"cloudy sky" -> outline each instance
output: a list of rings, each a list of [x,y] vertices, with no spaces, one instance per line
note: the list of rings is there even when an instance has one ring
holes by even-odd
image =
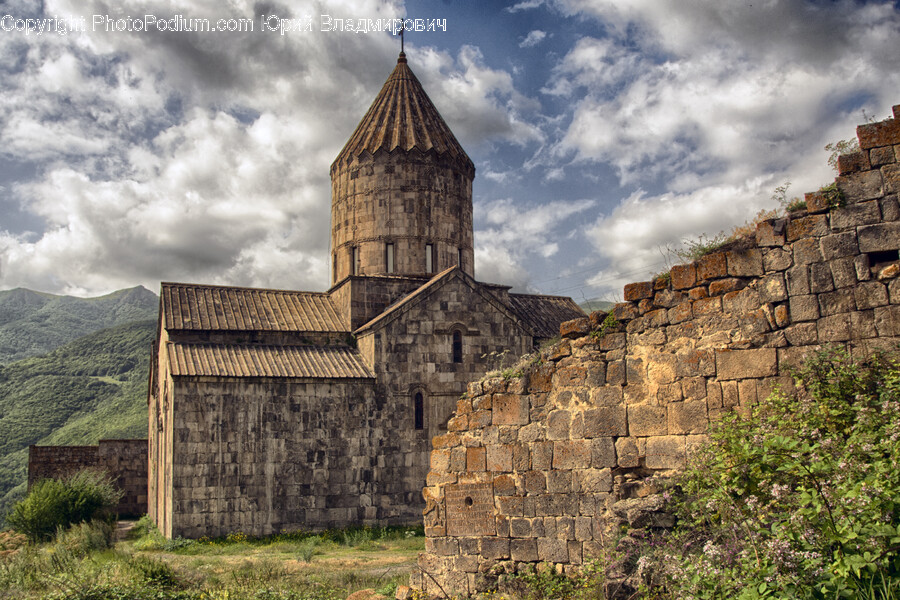
[[[301,0],[289,3],[265,2],[0,0],[0,290],[22,286],[55,293],[94,295],[139,284],[156,291],[161,280],[322,290],[328,286],[329,167],[393,68],[399,48],[398,38],[383,32],[322,31],[331,21],[402,17],[445,20],[446,31],[408,32],[405,43],[410,65],[476,165],[475,200],[476,277],[536,292],[619,299],[624,284],[666,269],[666,251],[701,233],[716,234],[773,207],[772,190],[787,181],[798,196],[833,180],[825,144],[850,137],[865,118],[885,118],[900,100],[900,3],[879,1],[727,0],[528,0],[517,3],[479,0]],[[115,19],[170,20],[174,18],[252,19],[253,32],[197,32],[148,30],[115,31]],[[85,23],[82,33],[25,32],[23,20],[56,17]],[[277,19],[308,19],[312,31],[268,31]]]

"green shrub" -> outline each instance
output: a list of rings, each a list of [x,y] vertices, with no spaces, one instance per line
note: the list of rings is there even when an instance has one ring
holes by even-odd
[[[870,600],[896,598],[900,577],[900,361],[877,356],[866,363],[854,363],[843,351],[826,350],[812,358],[795,374],[798,392],[790,397],[779,390],[748,414],[728,414],[710,433],[710,442],[679,482],[686,496],[681,502],[680,523],[656,558],[668,576],[668,588],[674,598],[864,598]],[[652,553],[640,560],[651,561]]]
[[[25,498],[14,506],[6,518],[7,524],[15,530],[26,535],[33,541],[50,540],[59,528],[66,528],[73,524],[89,521],[104,514],[114,508],[122,494],[116,490],[109,478],[103,474],[92,470],[85,470],[62,480],[50,479],[37,482]]]

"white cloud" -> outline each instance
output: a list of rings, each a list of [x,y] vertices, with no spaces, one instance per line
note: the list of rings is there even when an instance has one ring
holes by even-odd
[[[534,256],[546,259],[554,256],[560,250],[557,241],[567,234],[561,230],[569,218],[585,213],[596,204],[590,200],[565,201],[555,200],[538,206],[524,207],[517,204],[510,198],[491,201],[477,201],[474,206],[474,221],[484,225],[475,232],[476,276],[481,280],[507,284],[520,289],[527,288],[530,280],[524,262]]]
[[[0,96],[0,140],[6,157],[35,164],[37,175],[10,188],[25,211],[45,221],[43,232],[0,231],[0,287],[25,286],[57,293],[94,294],[140,283],[153,290],[160,279],[321,290],[326,286],[330,194],[329,167],[393,67],[397,48],[391,36],[314,33],[300,35],[171,35],[114,33],[79,36],[0,36],[0,53],[10,59]],[[498,139],[521,145],[540,139],[541,132],[523,117],[538,106],[517,91],[508,72],[487,67],[477,47],[465,47],[457,57],[415,46],[406,48],[411,65],[463,143],[489,143]],[[348,14],[378,18],[404,14],[401,1],[322,1],[305,6],[303,14]],[[259,7],[249,2],[179,4],[178,14],[215,18],[258,15]],[[100,2],[84,4],[59,0],[46,5],[47,14],[137,13],[133,6],[113,9]],[[139,13],[173,14],[170,4],[161,1],[142,4]],[[283,17],[302,16],[276,5],[264,9]]]
[[[524,48],[533,47],[539,44],[547,37],[547,33],[541,30],[531,30],[519,44],[519,47]]]

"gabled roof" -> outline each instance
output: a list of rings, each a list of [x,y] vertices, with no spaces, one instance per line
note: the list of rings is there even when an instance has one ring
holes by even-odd
[[[175,376],[258,377],[281,378],[318,378],[363,379],[374,378],[374,374],[366,366],[357,350],[341,346],[282,346],[260,345],[174,343],[168,343],[167,349],[171,374]]]
[[[396,303],[388,307],[385,311],[356,330],[354,334],[358,335],[372,329],[377,328],[395,319],[442,287],[453,279],[458,279],[491,304],[498,310],[506,314],[510,320],[518,323],[528,335],[533,335],[527,324],[520,319],[518,315],[502,302],[493,294],[485,290],[482,285],[455,265],[439,273],[422,286]]]
[[[162,326],[168,330],[339,332],[349,331],[327,294],[318,293],[174,283],[161,283],[161,314]]]
[[[510,301],[513,309],[523,321],[529,325],[537,338],[552,338],[559,335],[559,327],[562,322],[586,316],[581,308],[569,297],[525,294],[509,294]]]
[[[456,161],[464,168],[474,170],[474,165],[465,152],[407,64],[405,54],[401,52],[396,66],[373,103],[336,159],[334,164],[359,156],[365,152],[373,154],[380,150],[391,152],[398,149],[407,152],[416,149],[424,153],[432,151],[439,155],[448,157]]]

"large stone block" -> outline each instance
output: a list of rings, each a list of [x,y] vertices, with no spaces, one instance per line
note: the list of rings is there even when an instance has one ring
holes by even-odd
[[[707,406],[705,401],[690,401],[686,402],[678,402],[668,405],[668,432],[671,434],[695,434],[706,433],[708,426]]]
[[[856,309],[854,295],[847,290],[841,290],[834,292],[819,294],[818,298],[820,307],[820,312],[821,316],[825,317],[837,314],[850,312]]]
[[[630,302],[652,297],[653,293],[653,282],[637,282],[628,284],[624,287],[624,299]]]
[[[879,198],[884,195],[882,176],[880,172],[876,170],[868,171],[836,177],[836,183],[848,204],[856,203]]]
[[[697,279],[696,267],[693,263],[686,265],[677,265],[673,266],[670,272],[672,287],[676,290],[681,290],[693,287],[696,283]]]
[[[489,445],[487,447],[486,460],[487,470],[495,472],[509,472],[513,470],[512,458],[513,450],[511,445]]]
[[[628,406],[628,435],[640,437],[666,435],[667,431],[667,414],[666,407],[639,404],[637,405]]]
[[[533,539],[518,539],[510,541],[510,556],[513,561],[522,562],[537,562],[539,559],[537,540]]]
[[[721,252],[715,252],[701,257],[697,263],[697,277],[701,280],[708,280],[726,276],[728,274],[725,253]]]
[[[866,225],[878,223],[881,218],[879,203],[873,200],[856,204],[852,204],[834,209],[830,214],[831,224],[833,230],[841,230]]]
[[[616,466],[616,452],[612,437],[593,438],[591,445],[592,457],[591,462],[592,468],[611,468]]]
[[[800,296],[792,296],[789,301],[790,309],[790,317],[792,322],[812,321],[819,317],[819,306],[817,296],[813,295],[802,295]]]
[[[685,436],[663,436],[648,438],[647,442],[646,457],[646,467],[653,469],[679,469],[684,467],[686,455],[686,445]]]
[[[584,434],[586,438],[609,437],[627,435],[627,430],[626,411],[624,406],[603,406],[589,409],[584,411]]]
[[[756,378],[773,376],[777,374],[777,357],[775,348],[762,348],[758,349],[738,350],[716,350],[716,373],[719,380],[728,380],[750,378]]]
[[[612,489],[612,473],[610,468],[596,469],[591,468],[580,470],[576,472],[577,484],[577,492],[582,493],[594,494],[597,493],[610,492]]]
[[[853,291],[856,301],[856,305],[860,310],[864,310],[886,305],[889,303],[887,286],[879,281],[870,281],[868,282],[860,282]]]
[[[826,235],[829,229],[827,215],[817,214],[789,221],[787,227],[787,242],[793,242],[799,239],[813,237],[820,237]]]
[[[615,443],[617,462],[618,466],[624,468],[634,468],[640,465],[638,446],[636,440],[630,437],[619,437]]]
[[[492,401],[493,405],[492,421],[494,425],[526,425],[529,421],[529,408],[528,397],[512,394],[495,394]]]
[[[561,441],[553,442],[553,456],[552,467],[555,469],[582,469],[590,467],[591,461],[591,444],[589,440],[572,440],[570,441]]]
[[[861,149],[865,150],[877,147],[900,144],[900,119],[888,119],[880,122],[864,124],[857,127],[857,135]]]
[[[540,561],[565,564],[569,562],[568,551],[568,545],[566,540],[544,538],[537,539],[538,557]]]
[[[570,435],[571,413],[567,410],[554,410],[549,413],[547,420],[547,426],[546,437],[550,440],[562,440],[569,439]]]
[[[502,559],[506,559],[510,557],[510,541],[508,538],[486,537],[481,538],[481,554],[483,558],[497,560]]]
[[[891,250],[897,250],[900,246],[900,222],[890,222],[860,227],[858,231],[858,239],[860,252],[867,253]]]

